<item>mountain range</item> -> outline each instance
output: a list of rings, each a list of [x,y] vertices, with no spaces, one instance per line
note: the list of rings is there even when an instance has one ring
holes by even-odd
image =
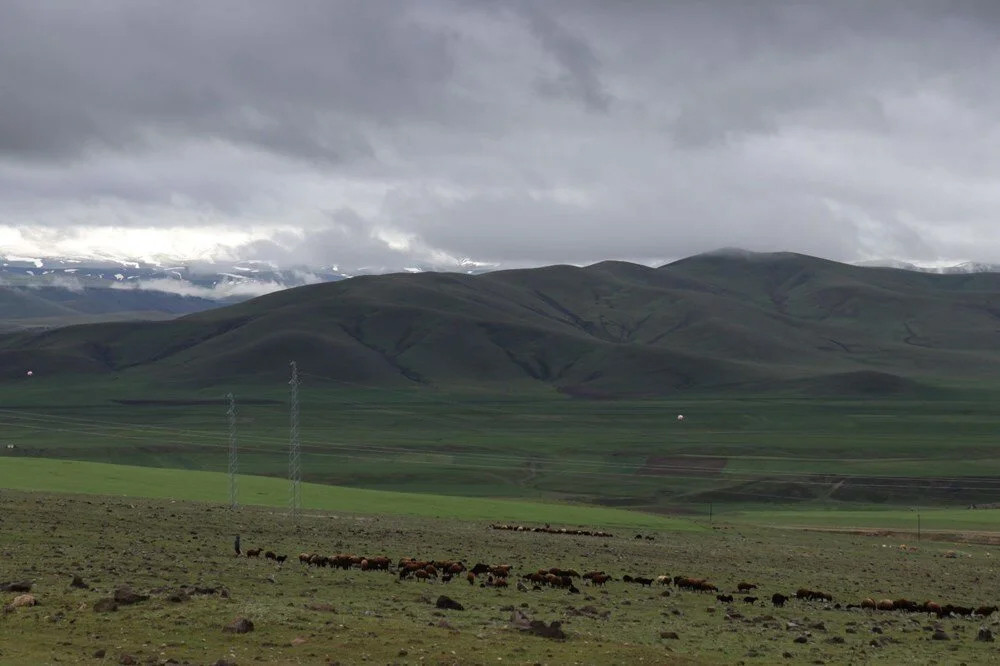
[[[166,321],[102,323],[0,335],[0,379],[22,378],[27,367],[46,375],[125,375],[198,387],[283,381],[290,359],[311,372],[352,386],[545,387],[582,397],[670,395],[686,391],[784,391],[846,395],[904,394],[946,387],[1000,385],[1000,273],[973,273],[944,275],[885,268],[860,267],[797,254],[726,251],[694,256],[657,268],[611,261],[585,267],[557,266],[476,274],[424,273],[365,276],[293,288]]]

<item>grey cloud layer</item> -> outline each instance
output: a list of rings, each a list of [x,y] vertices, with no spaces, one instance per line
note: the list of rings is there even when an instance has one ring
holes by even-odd
[[[1000,259],[1000,128],[1000,36],[998,2],[864,1],[603,2],[595,0],[254,2],[0,2],[0,227],[86,232],[88,226],[168,227],[178,234],[206,226],[264,229],[257,239],[229,250],[236,256],[344,266],[456,265],[464,257],[506,265],[589,261],[612,257],[656,261],[724,246],[795,250],[835,258]]]

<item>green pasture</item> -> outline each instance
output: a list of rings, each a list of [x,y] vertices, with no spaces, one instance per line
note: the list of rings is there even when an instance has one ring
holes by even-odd
[[[873,508],[868,510],[837,509],[819,510],[761,510],[740,512],[726,515],[725,520],[738,524],[772,527],[836,529],[866,529],[917,532],[919,512],[919,528],[924,532],[945,532],[949,533],[968,532],[1000,532],[1000,509],[919,509],[889,509]]]
[[[460,392],[431,389],[373,389],[345,387],[305,374],[301,391],[300,421],[304,480],[318,484],[441,495],[563,501],[671,512],[679,507],[721,503],[800,503],[804,508],[829,502],[885,503],[909,506],[919,500],[929,506],[959,506],[993,501],[1000,492],[1000,415],[991,394],[966,393],[961,399],[935,400],[891,399],[851,400],[693,395],[680,399],[581,401],[545,391]],[[169,384],[152,386],[135,380],[42,379],[0,389],[0,456],[112,462],[136,466],[224,472],[227,465],[228,431],[221,391],[192,390]],[[286,475],[289,418],[286,386],[231,386],[238,399],[237,429],[241,472],[257,476]]]
[[[520,501],[391,492],[303,483],[301,489],[304,509],[383,515],[407,515],[475,521],[521,521],[533,524],[550,523],[562,526],[595,526],[668,530],[701,529],[691,522],[668,517],[609,508]],[[101,463],[23,458],[6,458],[0,464],[0,487],[20,491],[40,491],[227,503],[229,499],[228,475],[222,473],[127,466]],[[239,497],[242,504],[278,507],[288,506],[288,482],[281,479],[240,475],[238,479]]]

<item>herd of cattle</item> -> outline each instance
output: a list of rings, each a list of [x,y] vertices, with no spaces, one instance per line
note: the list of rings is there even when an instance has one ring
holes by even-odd
[[[519,591],[540,590],[544,587],[567,590],[571,595],[580,593],[577,583],[603,588],[608,582],[616,581],[648,587],[653,585],[672,586],[679,590],[716,593],[716,601],[732,604],[736,598],[733,594],[721,593],[719,587],[703,578],[662,575],[651,577],[624,575],[616,579],[606,572],[597,570],[580,573],[574,569],[551,567],[524,574],[515,582]],[[509,564],[494,564],[478,563],[469,569],[461,560],[424,560],[405,556],[395,563],[395,572],[401,580],[437,581],[447,583],[460,576],[471,585],[478,583],[482,587],[508,588],[513,567]],[[989,616],[998,611],[998,606],[971,607],[927,601],[920,603],[904,599],[864,599],[858,604],[835,604],[832,594],[801,587],[793,594],[773,593],[769,599],[774,607],[783,607],[789,599],[830,603],[834,609],[858,609],[874,611],[895,611],[933,614],[940,618],[951,617]],[[368,557],[349,554],[322,555],[315,553],[301,553],[298,557],[300,564],[318,568],[329,567],[349,570],[393,572],[393,561],[385,555]],[[759,588],[757,584],[743,581],[737,584],[734,591],[746,604],[756,604],[760,599],[750,593]],[[263,556],[282,565],[288,557],[268,550]],[[246,557],[260,557],[262,548],[246,550]]]

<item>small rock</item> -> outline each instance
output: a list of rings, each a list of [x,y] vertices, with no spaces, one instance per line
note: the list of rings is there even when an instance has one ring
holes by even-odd
[[[464,606],[458,602],[444,595],[440,595],[435,604],[437,608],[453,610],[464,610]]]
[[[135,656],[128,654],[122,654],[119,659],[119,664],[127,666],[133,666],[139,664],[139,660]]]
[[[788,651],[786,651],[782,653],[782,657],[788,659],[794,658],[794,654]]]
[[[32,585],[31,581],[22,581],[18,582],[13,582],[0,585],[0,590],[10,592],[30,592]]]
[[[882,628],[878,626],[874,626],[871,628],[871,632],[874,633],[878,634],[882,634],[883,632]]]
[[[118,605],[113,598],[104,598],[95,602],[93,607],[95,612],[110,612],[118,610]]]
[[[254,625],[252,621],[246,618],[239,618],[223,628],[223,632],[241,634],[254,631]]]
[[[834,636],[825,640],[825,643],[832,644],[842,644],[846,643],[846,639],[841,636]]]
[[[677,632],[671,631],[660,631],[660,639],[671,640],[679,640],[679,636]]]
[[[89,589],[89,587],[84,581],[80,575],[74,575],[70,584],[70,587],[81,589]]]
[[[137,603],[149,599],[148,595],[144,595],[137,593],[128,586],[121,586],[115,590],[114,597],[115,602],[122,605],[128,605]]]
[[[106,654],[106,650],[102,648],[97,650],[93,653],[93,657],[96,658],[100,659],[104,658]]]
[[[932,640],[950,640],[950,637],[948,633],[938,628],[931,636]]]
[[[797,643],[798,644],[803,644],[808,642],[808,638],[804,635],[800,635],[795,638],[793,642]]]
[[[992,642],[995,640],[992,632],[989,628],[985,626],[981,626],[978,631],[975,641],[988,642]]]
[[[306,641],[306,639],[301,637],[296,637],[291,640],[290,643],[292,646],[296,646],[304,644]]]

